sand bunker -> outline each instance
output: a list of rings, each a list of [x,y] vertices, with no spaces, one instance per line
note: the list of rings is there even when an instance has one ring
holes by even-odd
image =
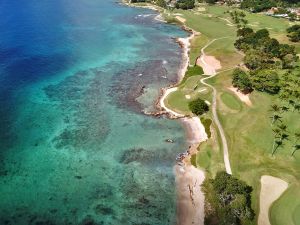
[[[189,95],[185,95],[186,100],[187,99],[191,99],[191,96]]]
[[[176,19],[182,23],[185,23],[186,21],[186,19],[180,16],[175,16]]]
[[[198,9],[197,7],[197,11],[202,12],[206,11],[207,10],[203,7],[199,7]]]
[[[196,63],[197,65],[202,67],[204,72],[204,74],[208,75],[212,75],[216,73],[216,71],[222,68],[221,65],[220,61],[215,58],[214,56],[209,56],[201,54],[203,55],[197,59]]]
[[[230,90],[243,102],[247,105],[250,106],[252,106],[252,103],[249,97],[250,94],[243,94],[242,92],[238,91],[238,89],[231,86],[232,87],[227,88]]]
[[[273,202],[279,198],[283,192],[287,189],[288,185],[288,183],[283,180],[280,179],[275,177],[265,175],[261,177],[261,182],[260,203],[260,210],[258,220],[258,225],[271,225],[269,219],[269,209]]]

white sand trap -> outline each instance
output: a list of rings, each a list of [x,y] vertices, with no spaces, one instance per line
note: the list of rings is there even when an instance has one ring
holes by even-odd
[[[216,72],[216,70],[222,69],[220,61],[215,58],[214,56],[209,56],[201,54],[203,55],[197,59],[196,63],[197,65],[202,67],[204,72],[204,74],[211,75],[215,74]]]
[[[211,103],[207,100],[205,100],[205,102],[207,105],[211,105]]]
[[[231,27],[236,25],[232,24],[229,24],[229,23],[225,25],[230,26],[231,26]]]
[[[185,95],[186,100],[187,99],[191,99],[191,96],[189,95]]]
[[[203,89],[199,89],[198,92],[199,93],[203,92],[207,90],[206,88],[201,88]]]
[[[174,169],[176,174],[177,196],[177,223],[175,224],[182,225],[204,225],[204,200],[205,198],[200,186],[203,182],[205,178],[204,172],[198,169],[191,165],[188,165],[183,167],[176,165]]]
[[[180,16],[175,16],[176,19],[182,23],[185,23],[186,21],[186,19]]]
[[[252,106],[252,103],[249,97],[250,94],[243,94],[242,92],[238,91],[238,89],[231,86],[232,87],[227,88],[230,90],[243,102],[247,105],[250,106]]]
[[[269,209],[273,202],[278,199],[281,195],[288,187],[288,183],[285,181],[281,179],[274,177],[265,175],[261,177],[261,181],[260,202],[260,210],[258,220],[258,225],[271,225],[269,219]]]
[[[202,12],[206,11],[207,10],[203,7],[199,7],[198,9],[197,7],[197,11]]]

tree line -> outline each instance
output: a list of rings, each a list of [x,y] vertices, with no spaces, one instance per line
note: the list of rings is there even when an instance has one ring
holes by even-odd
[[[241,8],[244,9],[254,12],[260,12],[269,9],[273,7],[281,7],[283,8],[291,6],[296,6],[300,4],[298,0],[243,0],[241,3]]]
[[[281,90],[281,95],[291,95],[296,98],[300,97],[299,87],[292,90],[289,88],[296,80],[300,81],[295,73],[296,62],[299,60],[294,46],[279,43],[276,39],[270,37],[268,30],[264,29],[256,31],[248,27],[244,27],[237,30],[237,34],[238,38],[234,44],[236,48],[245,53],[244,62],[247,70],[237,69],[233,72],[233,85],[245,93],[249,92],[253,89],[271,94],[278,94]]]

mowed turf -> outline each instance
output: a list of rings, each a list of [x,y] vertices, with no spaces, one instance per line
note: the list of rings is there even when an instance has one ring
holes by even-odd
[[[300,186],[296,185],[292,185],[273,205],[271,209],[270,215],[270,219],[272,224],[273,225],[289,224],[300,225]]]
[[[192,115],[192,114],[189,109],[188,105],[190,101],[197,98],[198,97],[202,98],[202,99],[210,101],[211,100],[210,91],[207,87],[203,86],[200,82],[200,79],[203,77],[200,75],[197,75],[187,78],[185,82],[180,84],[175,92],[170,93],[167,97],[164,102],[167,107],[172,109],[177,112],[186,115]]]
[[[232,93],[228,92],[227,87],[231,86],[231,70],[220,73],[208,82],[216,87],[218,94],[217,102],[218,108],[218,114],[226,134],[229,147],[230,162],[234,175],[245,181],[253,187],[252,205],[258,217],[259,209],[260,177],[264,175],[271,175],[286,180],[290,185],[286,193],[275,203],[270,212],[272,225],[299,225],[300,206],[299,201],[300,189],[300,151],[291,157],[293,134],[300,126],[299,114],[291,111],[282,115],[287,126],[291,141],[286,142],[283,147],[279,148],[274,157],[271,154],[274,137],[272,131],[270,105],[275,103],[282,104],[273,96],[255,91],[249,96],[254,106],[250,107],[243,103]],[[206,55],[212,55],[219,59],[223,68],[219,71],[230,69],[241,63],[243,56],[237,53],[233,45],[236,38],[236,28],[228,25],[230,18],[225,12],[233,9],[217,6],[205,6],[205,12],[175,10],[175,14],[180,12],[187,21],[187,25],[202,34],[192,41],[190,55],[192,64],[201,53],[201,48],[214,39],[218,39],[205,49]],[[200,145],[198,154],[193,159],[194,164],[205,169],[208,176],[212,176],[220,169],[224,169],[223,156],[217,131],[213,123],[211,127],[213,137]],[[300,44],[289,42],[284,30],[292,24],[287,20],[274,18],[263,15],[246,13],[246,18],[252,28],[256,30],[264,28],[268,29],[271,35],[284,43],[293,44],[300,52]],[[187,82],[180,88],[181,96],[188,94],[193,96],[192,90],[195,83]],[[210,99],[211,90],[202,97]],[[188,102],[186,98],[181,97],[182,100]],[[210,112],[205,116],[211,118]],[[179,100],[174,97],[174,103]],[[256,224],[255,220],[252,224]]]
[[[226,92],[225,92],[221,94],[221,99],[224,104],[231,109],[236,110],[240,110],[242,106],[241,106],[242,104],[236,97],[231,94],[230,94]]]
[[[284,179],[291,184],[295,184],[299,185],[300,177],[300,151],[293,157],[291,157],[292,145],[294,144],[292,134],[300,128],[299,113],[295,112],[289,112],[281,115],[284,121],[287,125],[291,141],[286,142],[284,146],[278,149],[274,157],[271,154],[274,137],[272,132],[271,119],[270,105],[276,101],[275,97],[255,91],[250,96],[253,106],[249,107],[245,105],[237,112],[228,111],[222,104],[231,105],[235,96],[228,97],[227,87],[231,86],[231,75],[229,71],[218,75],[215,79],[214,84],[221,96],[227,96],[220,98],[222,102],[218,101],[218,114],[226,134],[229,147],[229,151],[231,166],[234,174],[244,180],[254,188],[254,194],[252,199],[254,208],[257,213],[259,208],[260,176],[265,174],[270,175]],[[285,217],[293,218],[293,213],[288,213]],[[286,223],[278,222],[278,225],[285,225]],[[285,196],[282,196],[283,201],[287,201]]]

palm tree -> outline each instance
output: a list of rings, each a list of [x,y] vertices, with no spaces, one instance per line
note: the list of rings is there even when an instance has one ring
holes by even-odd
[[[300,104],[295,104],[294,107],[294,112],[295,110],[300,111]]]
[[[272,155],[273,156],[279,147],[283,145],[283,141],[279,140],[275,140],[275,142],[274,147],[276,143],[276,145],[277,145],[275,149],[273,146]]]
[[[281,124],[276,127],[278,128],[273,129],[274,135],[274,140],[272,150],[272,156],[273,156],[279,147],[282,146],[285,140],[288,140],[289,135],[285,132],[287,132],[287,126],[285,124],[281,123]]]
[[[278,121],[282,122],[281,118],[282,120],[282,117],[276,114],[275,114],[271,117],[270,117],[272,120],[271,124],[273,125],[274,123]]]
[[[293,148],[293,150],[291,154],[292,157],[294,155],[296,151],[300,150],[300,145],[298,144],[297,143],[300,138],[300,132],[296,132],[295,134],[294,132],[295,139],[296,137],[295,142]]]
[[[276,104],[275,104],[271,105],[271,107],[270,111],[274,112],[273,113],[272,118],[271,116],[272,120],[271,124],[273,124],[275,122],[275,118],[277,120],[281,118],[281,117],[276,114],[279,113],[281,108]]]
[[[282,106],[281,109],[282,112],[288,112],[289,108],[285,106]]]
[[[280,129],[276,128],[277,129],[273,129],[274,137],[274,139],[272,149],[272,157],[274,155],[275,151],[275,146],[277,139],[280,135],[280,131],[281,133]]]
[[[297,145],[294,145],[293,151],[291,155],[292,156],[294,156],[295,152],[299,150],[300,150],[300,144],[295,144]]]
[[[273,113],[279,112],[280,111],[280,107],[276,104],[272,104],[274,105],[271,105],[271,107],[270,111],[273,111]]]
[[[283,132],[287,130],[287,126],[285,124],[281,123],[279,126],[278,124],[278,128]]]
[[[295,104],[295,101],[291,99],[290,98],[288,102],[290,106],[291,105],[293,108]]]

